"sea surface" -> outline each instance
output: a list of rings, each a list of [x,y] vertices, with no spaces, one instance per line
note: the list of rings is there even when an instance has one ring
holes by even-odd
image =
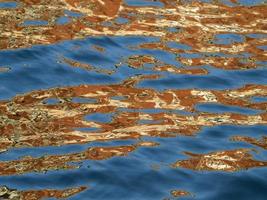
[[[82,200],[172,200],[176,199],[211,200],[267,200],[267,13],[267,3],[262,0],[201,0],[195,1],[175,0],[0,0],[0,199],[17,200],[61,199]]]

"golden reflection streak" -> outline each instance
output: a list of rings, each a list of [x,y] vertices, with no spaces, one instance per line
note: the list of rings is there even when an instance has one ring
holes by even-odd
[[[198,58],[190,58],[179,56],[176,57],[177,62],[183,65],[182,68],[166,64],[159,60],[153,70],[158,71],[165,71],[172,73],[203,75],[209,73],[202,65],[210,65],[213,67],[228,70],[243,70],[261,67],[257,62],[266,60],[267,56],[266,52],[258,47],[267,44],[267,38],[253,38],[247,35],[252,33],[261,34],[267,34],[266,26],[267,10],[267,5],[263,4],[255,6],[247,7],[243,6],[231,7],[215,2],[211,4],[207,3],[201,3],[196,1],[189,3],[178,1],[171,1],[161,0],[165,7],[142,6],[144,7],[130,6],[120,0],[84,0],[80,1],[72,0],[60,0],[62,1],[50,0],[45,2],[37,0],[34,1],[24,0],[18,1],[19,7],[11,9],[1,9],[0,16],[0,29],[2,30],[0,40],[0,49],[12,49],[29,47],[36,44],[53,44],[59,41],[85,38],[89,36],[126,36],[130,35],[159,37],[160,41],[155,43],[145,44],[141,44],[140,47],[144,47],[160,49],[176,55],[180,53],[195,54],[193,53],[208,54]],[[216,34],[229,34],[231,33],[244,37],[244,41],[240,42],[232,42],[228,44],[220,44],[216,43]],[[114,71],[109,72],[84,63],[79,63],[73,60],[71,66],[81,67],[85,69],[108,74],[114,73]],[[169,47],[166,42],[174,42],[188,45],[191,49],[178,49]],[[48,25],[22,25],[26,20],[44,20],[48,22]],[[68,17],[69,22],[65,24],[58,24],[57,20],[62,16]],[[115,20],[122,18],[129,20],[125,23],[119,23]],[[66,13],[66,10],[75,12],[77,16]],[[226,55],[218,57],[216,57],[215,53],[222,53]],[[244,53],[248,53],[249,57],[239,56]],[[177,31],[169,31],[170,27]],[[103,23],[109,21],[109,25]]]
[[[79,144],[96,141],[105,141],[123,139],[136,139],[144,136],[163,137],[172,137],[176,135],[186,135],[190,136],[194,135],[204,126],[214,126],[226,124],[241,125],[263,125],[267,123],[266,102],[255,103],[250,100],[254,96],[267,96],[267,86],[257,85],[248,85],[238,89],[217,91],[215,90],[200,90],[194,89],[172,90],[166,90],[161,92],[148,88],[136,88],[135,84],[144,79],[155,79],[159,78],[158,76],[150,75],[148,76],[139,76],[130,78],[121,84],[113,85],[83,85],[71,87],[54,88],[46,90],[34,91],[30,93],[16,96],[12,100],[0,102],[0,127],[1,135],[0,148],[2,152],[12,147],[51,146],[59,146],[69,144]],[[214,113],[196,112],[195,106],[201,103],[206,103],[221,104],[227,106],[238,106],[242,108],[249,108],[258,110],[259,114],[250,115],[234,113]],[[104,114],[112,114],[112,120],[108,122],[104,122],[85,119],[85,117],[95,113]],[[75,97],[86,100],[94,99],[97,102],[74,102]],[[146,113],[145,109],[160,109],[163,110],[156,113]],[[45,101],[50,99],[57,99],[58,103],[50,104],[46,104]],[[190,112],[187,114],[179,114],[178,110]],[[142,125],[142,120],[148,121]],[[86,131],[86,128],[96,129]],[[114,99],[114,97],[121,97],[121,99]]]
[[[237,149],[233,150],[228,150],[208,153],[206,154],[196,154],[188,152],[185,152],[190,158],[186,160],[182,160],[175,162],[177,163],[172,164],[172,167],[179,168],[185,168],[194,170],[198,170],[205,171],[203,170],[214,171],[224,171],[233,172],[247,169],[257,167],[266,167],[267,165],[267,161],[262,161],[254,160],[252,155],[248,152],[252,151],[249,149]]]

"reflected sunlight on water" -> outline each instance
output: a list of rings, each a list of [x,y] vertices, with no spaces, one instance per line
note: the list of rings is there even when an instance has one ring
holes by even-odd
[[[0,0],[0,187],[0,199],[22,200],[36,200],[41,199],[150,200],[193,199],[202,200],[249,199],[262,200],[266,199],[267,183],[265,179],[267,175],[267,72],[266,67],[267,55],[266,51],[267,39],[267,8],[266,1],[231,0],[227,1],[200,0],[196,1],[150,0],[46,0]]]

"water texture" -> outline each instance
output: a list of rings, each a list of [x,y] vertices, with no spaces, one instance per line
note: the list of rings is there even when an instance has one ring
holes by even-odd
[[[267,1],[227,0],[216,1],[208,0],[191,1],[155,0],[0,0],[0,199],[17,200],[66,199],[88,200],[164,200],[185,199],[208,200],[267,200],[267,51]]]

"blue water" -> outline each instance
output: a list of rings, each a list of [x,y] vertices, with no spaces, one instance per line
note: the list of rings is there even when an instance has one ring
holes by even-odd
[[[0,2],[0,9],[1,9],[8,8],[6,9],[16,8],[18,6],[17,2],[13,1],[5,1],[7,2],[3,1],[5,2]]]
[[[163,7],[163,3],[157,0],[152,1],[150,0],[125,0],[125,3],[132,6],[150,6]]]
[[[48,25],[48,22],[44,20],[29,20],[25,21],[22,25],[23,26],[44,26]]]
[[[260,110],[245,108],[240,107],[236,106],[228,106],[221,104],[213,103],[205,103],[201,104],[198,104],[195,109],[201,112],[218,113],[237,113],[246,115],[253,115],[261,113],[262,111]]]
[[[227,45],[231,44],[235,42],[236,43],[242,43],[244,41],[244,37],[241,35],[235,34],[231,34],[227,33],[229,34],[220,34],[216,35],[215,43],[218,44],[222,44]]]
[[[67,24],[70,20],[68,17],[64,16],[60,17],[57,19],[57,24],[63,25],[61,24]]]

